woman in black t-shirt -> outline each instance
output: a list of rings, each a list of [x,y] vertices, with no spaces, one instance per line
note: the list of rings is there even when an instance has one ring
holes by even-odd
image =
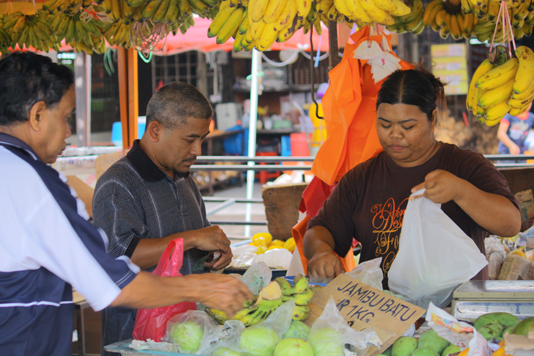
[[[344,256],[348,251],[353,238],[362,243],[361,262],[383,256],[382,268],[386,274],[397,253],[404,212],[410,194],[425,187],[424,196],[436,203],[442,204],[443,211],[473,240],[484,253],[484,238],[487,232],[501,236],[514,236],[519,232],[521,221],[518,205],[504,178],[489,161],[480,154],[437,141],[434,136],[439,109],[445,104],[444,85],[431,74],[421,69],[394,72],[383,84],[377,97],[377,133],[384,151],[377,156],[356,166],[343,177],[316,217],[311,220],[304,238],[304,252],[309,261],[308,276],[315,281],[329,281],[342,271],[337,255]],[[478,278],[485,279],[482,272]]]

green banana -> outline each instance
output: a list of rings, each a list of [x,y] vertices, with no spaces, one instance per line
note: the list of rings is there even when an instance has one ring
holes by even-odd
[[[298,274],[300,275],[295,276],[293,281],[293,285],[294,293],[303,293],[307,288],[308,290],[309,284],[308,279],[303,275]]]
[[[296,305],[294,310],[293,313],[293,320],[302,321],[308,318],[309,315],[311,310],[308,306],[302,306]]]

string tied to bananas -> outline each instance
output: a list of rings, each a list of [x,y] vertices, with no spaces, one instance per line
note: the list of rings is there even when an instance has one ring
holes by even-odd
[[[493,52],[492,51],[496,38],[499,22],[502,22],[502,33],[503,31],[502,43],[508,43],[508,49],[510,57],[512,57],[511,47],[513,46],[515,52],[516,46],[510,17],[508,9],[507,1],[501,1],[499,13],[497,17],[494,33],[492,38],[490,47],[489,52]]]
[[[166,42],[168,31],[167,23],[159,23],[155,24],[151,21],[144,21],[140,22],[135,22],[131,25],[130,32],[130,43],[132,48],[139,52],[156,52],[161,51],[164,47]],[[157,48],[156,45],[163,40],[163,44]]]

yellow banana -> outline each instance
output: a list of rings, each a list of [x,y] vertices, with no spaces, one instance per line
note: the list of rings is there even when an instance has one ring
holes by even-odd
[[[248,16],[248,9],[246,9],[242,20],[238,30],[240,34],[245,34],[247,31],[250,25],[250,21],[251,22]]]
[[[502,65],[492,69],[483,76],[476,81],[475,85],[480,89],[491,89],[499,86],[504,84],[509,81],[514,79],[517,71],[518,65],[518,58],[511,58]]]
[[[452,36],[455,40],[459,40],[462,36],[462,30],[460,29],[459,22],[458,14],[451,14],[450,21],[450,27]]]
[[[261,21],[251,23],[249,28],[251,37],[254,42],[258,41],[261,37],[261,32],[262,34],[264,27],[265,29],[265,22]]]
[[[423,5],[421,0],[414,0],[412,3],[411,11],[406,15],[402,16],[396,16],[392,14],[397,22],[405,23],[410,22],[416,18],[421,18],[422,21],[424,18],[424,14]]]
[[[335,6],[339,9],[338,3],[344,2],[346,8],[350,15],[349,16],[353,18],[361,21],[365,23],[370,23],[373,21],[368,13],[364,9],[362,5],[360,0],[334,0]]]
[[[534,53],[529,47],[525,46],[518,46],[515,52],[519,62],[518,68],[516,73],[513,88],[514,94],[519,94],[524,92],[528,89],[532,87],[534,71]]]
[[[192,11],[191,5],[190,4],[188,0],[179,0],[179,5],[180,13],[182,14],[183,18],[187,18],[191,15]],[[221,5],[222,7],[222,2]]]
[[[259,22],[262,18],[268,6],[269,2],[269,0],[249,0],[248,14],[250,18],[253,22]],[[295,1],[293,0],[288,0],[291,1]]]
[[[286,4],[286,0],[270,0],[266,9],[262,17],[262,20],[267,24],[274,23],[277,19],[282,13],[284,9]],[[288,0],[291,1],[296,1],[294,0]],[[311,1],[309,0],[303,0],[306,1]]]
[[[445,3],[441,0],[434,0],[428,4],[424,11],[423,24],[428,27],[436,16],[437,13],[443,9],[443,3]]]
[[[289,27],[293,24],[293,21],[296,16],[298,9],[297,10],[297,5],[295,1],[287,1],[283,11],[279,17],[276,22],[278,23],[280,31]]]
[[[445,18],[447,13],[445,9],[439,10],[435,17],[436,24],[440,27],[444,27],[447,23]]]
[[[473,9],[469,0],[461,0],[461,9],[464,14],[471,14],[473,13]]]
[[[478,100],[478,106],[482,108],[487,108],[502,102],[507,102],[510,98],[513,90],[513,86],[514,82],[510,81],[503,85],[486,91]]]
[[[15,36],[20,34],[24,28],[26,24],[26,17],[25,15],[20,17],[19,18],[13,27],[11,33],[12,31],[12,35]]]
[[[165,21],[165,16],[169,8],[170,4],[170,0],[163,0],[155,13],[153,18],[155,22],[162,23]]]
[[[393,9],[395,10],[389,11],[392,16],[405,16],[409,14],[412,10],[412,9],[399,0],[392,0],[392,2],[395,6],[397,8]],[[379,6],[378,2],[377,5]]]
[[[234,35],[237,31],[241,22],[242,16],[244,12],[244,8],[238,5],[222,27],[217,34],[217,41],[216,39],[217,44],[221,44],[225,43],[228,39]]]
[[[278,37],[276,41],[280,43],[284,43],[285,42],[291,38],[295,30],[295,27],[293,26],[287,26],[286,28],[282,29],[279,33]]]
[[[486,110],[485,117],[484,117],[486,121],[490,121],[494,122],[495,121],[500,120],[507,114],[510,109],[510,108],[506,102],[502,102],[490,107]]]
[[[239,30],[234,41],[233,50],[234,52],[238,52],[241,51],[242,47],[241,44],[243,39],[245,35],[244,33],[240,33]],[[248,19],[247,20],[248,22]]]
[[[225,23],[229,20],[230,16],[235,12],[237,8],[233,7],[227,6],[229,2],[227,0],[221,4],[221,8],[218,13],[213,20],[208,30],[208,37],[215,37],[221,29]],[[222,4],[225,4],[224,8]]]
[[[373,0],[360,0],[360,3],[365,11],[374,22],[385,25],[391,25],[395,23],[394,19],[385,11],[381,9],[375,4]]]
[[[511,108],[509,112],[508,113],[512,116],[517,116],[522,114],[526,111],[527,111],[530,105],[530,102],[529,104],[521,108],[515,109],[517,108]]]
[[[178,18],[180,14],[178,0],[171,0],[169,7],[166,14],[165,13],[164,21],[171,24],[178,22]]]
[[[322,0],[318,2],[316,6],[317,8],[317,12],[320,14],[327,13],[331,6],[334,2],[334,0]],[[345,13],[338,8],[338,11],[342,12],[344,15],[349,16],[348,10],[347,9],[347,13]]]
[[[277,39],[279,31],[277,28],[277,23],[269,23],[271,24],[266,24],[259,39],[256,43],[256,48],[260,51],[264,51],[268,49],[274,42]]]
[[[524,107],[529,105],[534,99],[534,92],[532,95],[524,100],[520,100],[510,99],[508,100],[508,104],[511,108],[518,109],[524,108]]]
[[[479,66],[474,73],[471,80],[466,101],[467,109],[474,112],[473,108],[477,106],[478,97],[477,99],[478,89],[475,85],[476,81],[481,77],[494,68],[494,64],[491,63],[489,59],[485,59]]]
[[[387,12],[391,12],[397,9],[397,5],[392,2],[394,1],[390,0],[374,0],[374,2],[378,7]],[[406,8],[407,6],[403,4]],[[398,16],[400,15],[396,15],[394,16]],[[410,11],[409,9],[408,12]]]
[[[164,1],[162,0],[152,0],[147,3],[143,11],[143,17],[145,20],[149,20],[153,18],[154,15],[158,9],[159,5]],[[115,1],[117,0],[112,0]]]
[[[307,17],[312,7],[312,0],[296,0],[297,6],[297,13],[300,19],[301,17],[302,19]]]

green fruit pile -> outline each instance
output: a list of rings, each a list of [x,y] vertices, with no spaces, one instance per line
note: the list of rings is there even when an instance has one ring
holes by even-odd
[[[404,336],[397,339],[393,345],[382,354],[385,356],[445,356],[451,353],[455,353],[460,351],[459,347],[452,345],[445,339],[438,335],[433,329],[429,329],[422,334],[418,340],[414,337]]]

